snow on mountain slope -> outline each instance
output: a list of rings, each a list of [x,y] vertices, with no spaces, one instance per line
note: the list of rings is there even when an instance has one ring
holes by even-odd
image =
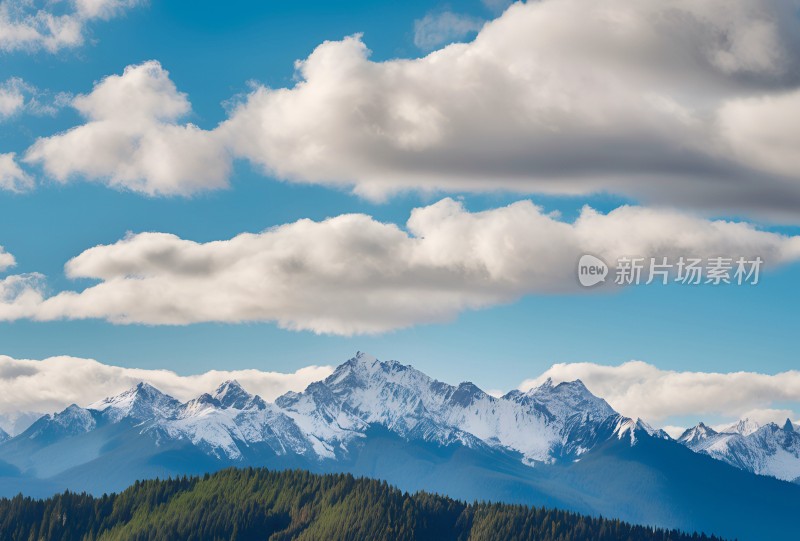
[[[740,420],[732,425],[718,430],[718,432],[727,433],[736,433],[747,436],[757,431],[761,426],[758,422],[750,420],[748,417]]]
[[[213,397],[225,408],[246,409],[254,407],[258,409],[263,409],[267,404],[259,397],[246,392],[236,380],[229,380],[221,384],[216,390]]]
[[[0,443],[1,443],[9,439],[10,437],[10,435],[1,428],[0,429]]]
[[[526,463],[549,462],[568,456],[577,456],[589,448],[601,435],[599,429],[607,419],[619,417],[606,402],[594,396],[579,382],[563,383],[555,387],[549,382],[527,393],[513,392],[499,398],[488,395],[470,382],[454,386],[434,380],[423,373],[395,361],[383,362],[360,352],[333,372],[326,380],[310,385],[303,393],[287,393],[275,402],[302,428],[323,446],[325,455],[333,456],[339,450],[344,450],[350,441],[360,437],[369,425],[380,425],[408,439],[414,438],[445,445],[457,442],[468,446],[487,445],[518,452]]]
[[[98,411],[103,413],[104,418],[111,422],[118,422],[122,419],[127,418],[136,421],[145,421],[153,419],[167,419],[174,416],[181,405],[179,401],[163,393],[151,385],[143,382],[131,389],[116,396],[107,398],[89,405],[87,409]]]
[[[97,425],[97,421],[91,411],[73,404],[61,412],[44,416],[34,423],[24,432],[19,437],[24,437],[32,440],[56,438],[67,436],[73,436],[89,432],[95,429]]]
[[[709,440],[713,441],[720,434],[700,421],[699,424],[685,431],[678,439],[679,442],[695,450],[702,448]]]
[[[380,425],[407,439],[420,439],[446,445],[457,442],[470,446],[478,445],[485,435],[486,422],[481,423],[479,419],[494,399],[476,388],[477,392],[464,386],[457,388],[441,383],[412,368],[393,361],[385,363],[365,354],[360,353],[336,369],[333,374],[321,382],[312,383],[303,393],[288,393],[276,399],[276,405],[281,408],[310,436],[319,455],[331,458],[345,452],[352,441],[362,437],[370,425]],[[475,401],[475,415],[463,415],[464,406],[459,401],[468,405]]]
[[[628,436],[632,445],[636,445],[637,437],[641,432],[658,439],[673,440],[664,430],[654,428],[644,421],[638,418],[634,420],[629,418],[619,417],[614,429],[614,434],[620,439]]]
[[[540,417],[552,436],[547,451],[550,461],[560,458],[577,458],[601,440],[610,437],[617,423],[628,420],[615,412],[604,400],[593,395],[580,380],[553,385],[552,380],[548,378],[542,385],[527,392],[513,391],[502,397],[519,405],[526,416]]]
[[[298,427],[284,414],[257,396],[250,395],[235,381],[227,381],[222,384],[213,395],[205,394],[181,406],[173,417],[153,424],[148,430],[158,435],[176,439],[187,439],[197,446],[215,457],[236,460],[242,458],[248,447],[255,444],[265,444],[277,455],[284,455],[290,452],[301,455],[311,455],[311,447]]]
[[[794,481],[800,478],[800,435],[789,419],[782,428],[773,422],[759,427],[751,421],[745,419],[733,425],[724,432],[717,432],[701,423],[695,427],[689,429],[677,440],[696,452],[703,453],[741,469],[757,474],[770,476],[789,481]]]
[[[182,403],[145,383],[84,408],[73,405],[61,412],[41,417],[22,434],[0,441],[0,459],[36,478],[46,479],[103,460],[118,461],[140,456],[148,468],[151,460],[192,460],[211,469],[231,464],[314,464],[322,470],[362,459],[388,432],[395,443],[404,439],[412,448],[423,449],[466,447],[477,456],[502,456],[522,467],[557,463],[575,465],[591,463],[583,457],[594,449],[653,449],[653,441],[672,438],[641,420],[622,417],[606,401],[593,395],[579,380],[554,385],[550,380],[527,392],[513,391],[499,398],[489,395],[470,382],[452,385],[436,380],[413,368],[395,361],[383,362],[361,352],[337,368],[327,379],[310,384],[303,392],[288,392],[271,404],[243,389],[236,381],[226,381],[213,392]],[[791,423],[759,426],[745,419],[719,432],[701,423],[683,433],[677,443],[748,472],[793,481],[800,479],[800,431]],[[371,458],[362,466],[371,471]]]
[[[796,539],[791,511],[797,506],[800,487],[752,473],[791,479],[800,475],[800,437],[793,424],[761,426],[752,431],[752,423],[739,423],[731,433],[719,433],[702,424],[685,432],[679,444],[641,420],[620,416],[603,400],[591,394],[581,382],[546,383],[527,392],[513,391],[497,399],[470,383],[450,385],[431,378],[412,367],[359,354],[337,368],[327,379],[310,384],[302,393],[289,392],[269,404],[234,381],[226,381],[215,390],[182,404],[145,383],[84,408],[73,405],[61,412],[42,417],[26,431],[0,444],[0,464],[13,476],[0,479],[2,495],[40,491],[40,495],[67,488],[103,492],[127,487],[133,480],[214,471],[227,466],[299,467],[319,472],[342,471],[379,478],[402,485],[404,490],[426,489],[469,499],[479,498],[554,506],[646,524],[729,533],[730,539]],[[721,460],[714,462],[682,448],[680,444]],[[762,519],[753,527],[753,515]]]
[[[58,414],[42,418],[26,436],[35,437],[38,429],[53,436],[86,433],[101,425],[130,422],[137,435],[150,435],[157,444],[173,441],[187,441],[214,459],[235,461],[267,452],[279,456],[292,454],[315,460],[347,458],[354,444],[365,438],[370,427],[381,427],[407,440],[420,440],[442,446],[457,444],[472,448],[487,447],[518,453],[522,461],[528,465],[576,459],[601,441],[628,433],[635,445],[637,432],[657,433],[645,424],[619,416],[605,401],[591,394],[579,380],[553,385],[552,380],[526,393],[515,391],[497,399],[468,382],[454,386],[433,379],[412,367],[393,361],[383,362],[362,352],[338,367],[327,379],[310,384],[304,392],[288,392],[271,404],[247,392],[235,381],[224,382],[213,394],[204,394],[183,404],[144,382],[114,397],[98,401],[84,409],[73,406]]]

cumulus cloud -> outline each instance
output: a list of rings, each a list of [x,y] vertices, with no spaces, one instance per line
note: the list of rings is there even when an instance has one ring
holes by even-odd
[[[27,0],[1,0],[0,5],[0,51],[34,51],[43,50],[53,53],[63,49],[76,47],[82,45],[86,39],[87,27],[93,21],[110,19],[120,15],[132,7],[140,3],[140,0],[70,0],[66,2],[34,2]]]
[[[759,422],[781,422],[788,418],[798,418],[793,411],[778,405],[790,403],[800,403],[800,371],[793,370],[772,375],[752,372],[715,373],[665,370],[641,361],[630,361],[617,366],[608,366],[591,363],[570,363],[554,365],[538,378],[524,381],[519,388],[525,390],[535,387],[549,377],[555,382],[581,379],[591,392],[606,399],[613,408],[626,416],[639,417],[656,422],[675,417],[689,416],[701,419],[708,416],[719,416],[732,420],[748,417]],[[677,432],[681,427],[671,426],[672,433]]]
[[[414,22],[414,44],[421,49],[429,51],[441,45],[458,41],[479,30],[484,23],[482,19],[449,11],[438,13],[430,13]]]
[[[121,187],[149,194],[186,194],[225,186],[230,169],[230,158],[224,148],[217,143],[215,133],[202,130],[192,124],[178,124],[178,120],[190,113],[191,107],[185,94],[179,92],[159,63],[152,61],[126,68],[122,75],[112,75],[98,83],[90,94],[77,96],[72,101],[72,106],[87,119],[87,123],[55,136],[38,140],[26,153],[26,162],[43,162],[46,173],[62,183],[75,175],[102,180],[112,186]]]
[[[359,35],[322,44],[297,65],[297,84],[291,88],[256,87],[231,111],[230,118],[210,131],[175,122],[190,107],[181,93],[181,113],[157,116],[145,100],[124,100],[132,92],[155,92],[168,102],[179,96],[155,63],[134,66],[104,82],[84,99],[87,124],[37,143],[28,156],[60,180],[79,175],[150,193],[182,194],[225,186],[231,156],[252,161],[271,175],[298,182],[352,186],[359,194],[380,198],[399,190],[511,190],[521,192],[573,194],[612,192],[649,202],[796,216],[800,203],[800,183],[794,156],[799,128],[793,122],[800,79],[800,39],[795,0],[711,0],[707,1],[545,0],[510,6],[499,18],[486,24],[472,42],[447,46],[419,59],[373,62]],[[144,119],[131,128],[113,112],[99,117],[93,107],[99,87],[119,92],[128,115]],[[110,132],[112,143],[78,160],[72,157],[80,145],[101,140]],[[127,78],[142,82],[142,88],[122,83]],[[142,80],[146,76],[161,83],[152,88]],[[121,173],[112,171],[108,163],[120,164]]]
[[[731,141],[721,133],[719,113],[729,101],[774,93],[795,84],[797,25],[782,25],[782,17],[797,19],[788,2],[774,1],[695,2],[546,0],[511,6],[501,17],[485,26],[472,43],[452,45],[414,61],[369,62],[367,48],[358,37],[322,44],[297,68],[300,81],[293,89],[257,89],[222,128],[238,153],[281,177],[307,182],[352,183],[359,193],[379,197],[400,189],[488,190],[497,189],[574,194],[606,190],[650,201],[726,207],[796,207],[800,199],[796,172],[786,175],[755,160],[745,148],[733,153]]]
[[[16,160],[15,153],[5,153],[0,155],[0,190],[5,190],[15,192],[20,192],[31,188],[34,183],[33,178],[20,167]]]
[[[450,198],[435,204],[413,210],[405,229],[359,214],[341,215],[321,221],[301,220],[254,234],[242,234],[228,240],[200,243],[164,233],[132,234],[115,243],[88,249],[65,264],[69,278],[94,279],[100,282],[81,291],[66,291],[47,297],[40,275],[10,276],[0,283],[7,291],[0,290],[0,320],[27,318],[42,320],[98,318],[118,323],[181,324],[208,322],[276,321],[283,328],[344,335],[383,332],[422,323],[446,321],[467,310],[511,302],[529,294],[580,291],[576,275],[578,258],[585,253],[594,253],[614,265],[619,256],[664,257],[714,257],[722,255],[763,258],[767,268],[800,259],[800,238],[760,231],[745,223],[710,221],[671,211],[625,206],[603,215],[587,206],[574,223],[563,222],[526,200],[505,207],[472,213]]]
[[[253,369],[225,371],[215,370],[196,375],[182,376],[168,370],[153,370],[121,367],[104,364],[91,359],[64,356],[52,357],[41,360],[15,359],[11,357],[0,355],[0,414],[22,411],[54,412],[74,403],[84,406],[101,399],[122,392],[143,381],[180,400],[186,401],[207,392],[212,392],[223,381],[235,379],[249,392],[271,401],[288,391],[301,391],[310,383],[327,377],[332,371],[332,367],[311,365],[300,369],[293,373],[283,373]]]

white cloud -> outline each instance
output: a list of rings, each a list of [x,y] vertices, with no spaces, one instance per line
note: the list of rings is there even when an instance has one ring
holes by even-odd
[[[130,93],[155,91],[167,102],[180,95],[181,114],[190,108],[156,63],[129,67],[122,76],[103,81],[84,101],[93,105],[102,86],[140,122],[130,128],[115,114],[94,115],[94,106],[83,108],[88,124],[38,142],[27,156],[60,180],[77,175],[152,194],[183,194],[226,186],[231,155],[259,164],[267,173],[290,181],[351,186],[360,194],[379,199],[399,190],[511,190],[521,192],[573,194],[612,192],[649,202],[797,217],[800,206],[800,178],[792,156],[781,161],[796,145],[799,127],[791,121],[800,70],[800,39],[794,0],[711,0],[705,1],[545,0],[510,6],[499,18],[485,25],[471,43],[450,45],[420,59],[371,62],[359,36],[322,44],[306,59],[297,63],[297,84],[292,88],[257,87],[232,111],[229,119],[209,132],[178,122],[179,114],[160,117]],[[106,140],[111,140],[90,156],[74,157],[76,148]],[[123,84],[126,79],[142,81],[148,77],[163,84],[146,90]],[[782,117],[772,130],[769,118]]]
[[[32,177],[20,168],[15,158],[15,153],[0,154],[0,190],[4,190],[16,192],[20,192],[33,187],[34,182]]]
[[[292,89],[258,89],[222,127],[235,151],[280,177],[306,182],[353,184],[358,192],[376,198],[400,189],[486,190],[501,189],[535,192],[576,193],[611,191],[646,200],[723,208],[796,206],[800,200],[796,171],[784,180],[773,178],[775,171],[752,166],[749,153],[732,160],[730,142],[718,132],[717,110],[732,99],[771,92],[793,82],[791,71],[798,62],[790,41],[797,37],[797,25],[784,28],[778,20],[789,4],[770,1],[698,2],[548,0],[511,6],[500,18],[486,25],[472,43],[449,46],[415,61],[369,62],[367,49],[358,37],[322,44],[298,68],[299,83]]]
[[[0,5],[0,52],[44,50],[53,53],[66,48],[72,48],[82,45],[86,38],[87,28],[90,23],[97,20],[107,20],[120,15],[141,2],[137,0],[72,0],[64,2],[47,2],[40,8],[37,2],[22,0],[1,0]]]
[[[100,363],[95,360],[64,356],[52,357],[41,360],[16,359],[0,355],[0,414],[21,411],[51,412],[60,410],[73,403],[84,406],[101,399],[122,392],[143,381],[151,384],[166,393],[185,401],[214,390],[224,380],[236,379],[248,391],[270,401],[289,391],[301,391],[310,383],[327,377],[333,370],[328,366],[308,366],[291,373],[282,373],[253,369],[224,371],[215,370],[196,375],[182,376],[168,370],[154,370],[118,367]]]
[[[43,163],[46,173],[63,183],[76,174],[102,180],[112,186],[125,188],[149,194],[187,194],[206,189],[220,188],[226,185],[231,161],[226,151],[216,141],[214,132],[203,131],[191,124],[177,124],[192,109],[185,95],[179,92],[159,63],[151,61],[126,68],[122,75],[112,75],[97,83],[91,93],[75,97],[71,105],[87,119],[87,123],[55,136],[38,140],[27,152],[26,161]]]
[[[0,245],[0,272],[4,271],[16,265],[16,261],[13,255],[5,251],[5,249]]]
[[[740,159],[752,161],[768,171],[790,177],[796,177],[800,168],[800,155],[797,151],[800,146],[800,130],[797,120],[800,116],[800,90],[795,90],[788,93],[736,99],[725,103],[720,112],[719,119],[723,136]]]
[[[716,373],[663,370],[641,361],[630,361],[617,366],[608,366],[591,363],[567,363],[554,365],[538,378],[524,381],[519,388],[525,390],[536,386],[549,377],[557,382],[581,379],[591,392],[606,399],[614,409],[626,416],[638,417],[655,422],[690,416],[695,418],[722,417],[732,420],[748,417],[759,422],[783,422],[788,417],[796,420],[797,416],[792,410],[775,406],[788,403],[800,404],[800,371],[793,370],[772,375],[753,372]],[[673,433],[681,428],[672,426]]]
[[[359,214],[342,215],[319,222],[302,220],[254,234],[241,234],[229,240],[199,243],[163,233],[132,234],[114,244],[92,247],[65,264],[68,277],[99,280],[98,284],[79,291],[65,291],[46,298],[40,275],[6,277],[6,295],[0,295],[0,320],[27,318],[42,320],[98,318],[118,323],[181,324],[209,321],[274,321],[284,328],[342,335],[383,332],[422,323],[448,321],[463,311],[515,301],[526,294],[581,291],[576,278],[577,261],[582,253],[593,253],[613,264],[620,255],[639,255],[643,257],[720,256],[763,257],[767,268],[800,259],[800,239],[757,230],[748,224],[706,220],[670,211],[624,206],[604,215],[586,207],[574,223],[562,222],[528,201],[473,214],[451,198],[413,211],[404,229]]]
[[[10,77],[4,82],[0,83],[0,121],[6,120],[22,112],[26,112],[35,115],[53,115],[71,99],[68,93],[59,93],[53,94],[39,89],[18,77]]]
[[[24,94],[25,86],[22,80],[18,78],[10,78],[0,84],[0,121],[12,116],[18,112],[24,107],[25,101],[25,96]]]
[[[29,274],[13,275],[0,279],[0,321],[11,321],[19,319],[33,317],[44,299],[45,283],[45,276],[35,273]]]
[[[429,13],[414,23],[414,44],[421,49],[429,51],[442,45],[458,41],[479,30],[485,22],[481,18],[445,11],[440,13]]]

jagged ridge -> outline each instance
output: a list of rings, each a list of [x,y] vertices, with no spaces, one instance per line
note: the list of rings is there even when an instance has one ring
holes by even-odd
[[[599,442],[632,429],[645,429],[645,425],[632,422],[616,413],[605,401],[591,394],[581,381],[554,384],[550,380],[526,393],[515,391],[497,399],[469,382],[454,386],[433,379],[414,368],[394,361],[384,362],[361,352],[337,368],[326,380],[313,383],[302,393],[289,392],[270,404],[244,390],[237,381],[224,382],[216,391],[182,403],[146,383],[83,408],[74,405],[57,414],[43,417],[18,438],[69,436],[87,432],[105,424],[128,423],[159,441],[189,441],[209,456],[231,460],[243,459],[252,447],[265,446],[277,455],[293,454],[317,460],[344,458],[370,427],[380,426],[407,440],[419,440],[447,446],[456,444],[474,448],[483,446],[517,453],[526,465],[576,459]]]

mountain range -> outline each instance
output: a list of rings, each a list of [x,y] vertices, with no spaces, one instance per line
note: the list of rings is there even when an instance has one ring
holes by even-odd
[[[99,494],[123,489],[138,479],[209,472],[232,466],[264,466],[277,469],[300,468],[320,473],[343,472],[386,480],[407,491],[428,490],[467,500],[489,500],[540,505],[617,518],[641,524],[702,531],[739,539],[797,539],[795,513],[800,503],[800,485],[775,479],[796,479],[788,464],[797,459],[797,434],[790,422],[785,426],[742,424],[739,432],[716,432],[702,424],[689,430],[677,441],[643,422],[619,415],[606,401],[593,395],[579,380],[555,384],[549,380],[528,392],[514,391],[495,398],[468,382],[455,386],[432,379],[413,367],[359,353],[323,380],[311,384],[302,392],[288,392],[271,403],[247,392],[235,381],[225,382],[213,392],[182,403],[146,383],[83,408],[73,404],[59,413],[43,416],[17,436],[0,438],[0,495],[25,494],[43,497],[68,488]]]
[[[787,419],[782,427],[772,422],[762,426],[748,419],[744,419],[735,424],[717,431],[701,423],[687,430],[678,438],[678,442],[699,453],[703,453],[736,467],[755,474],[766,475],[797,483],[800,479],[800,428]]]

